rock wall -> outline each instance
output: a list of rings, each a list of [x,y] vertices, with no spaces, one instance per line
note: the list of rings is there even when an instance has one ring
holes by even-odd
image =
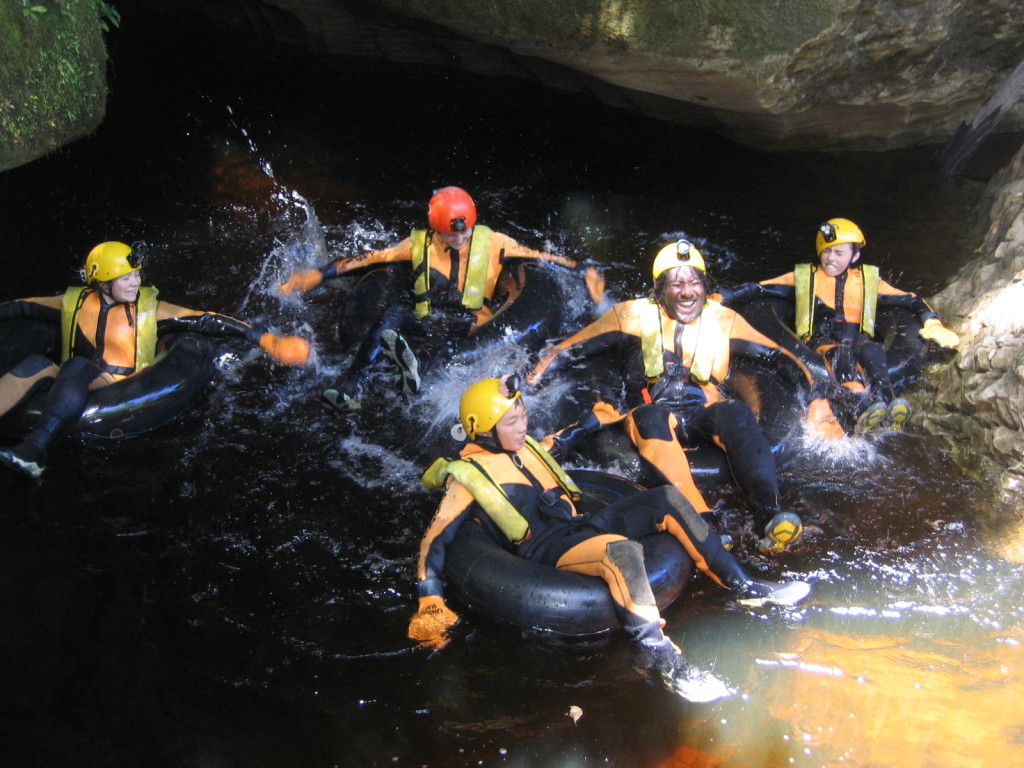
[[[1019,0],[617,0],[151,0],[109,0],[126,13],[186,17],[195,24],[226,23],[257,39],[272,39],[315,52],[462,69],[482,74],[534,78],[553,88],[586,92],[607,104],[667,120],[708,127],[752,147],[781,150],[886,149],[947,141],[1024,58],[1024,19]],[[103,0],[35,0],[0,4],[0,170],[24,162],[90,132],[102,118],[106,89],[102,31],[112,6]],[[1018,105],[1003,116],[999,130],[1024,130],[1024,106]]]
[[[973,262],[963,268],[933,302],[934,307],[961,337],[961,349],[955,363],[939,370],[929,381],[931,392],[920,399],[925,427],[947,437],[960,464],[982,477],[996,478],[1004,502],[1024,513],[1021,491],[1024,486],[1024,146],[1009,165],[992,179],[985,193],[989,226]]]
[[[740,142],[763,149],[886,149],[947,141],[1024,58],[1024,17],[1018,0],[710,0],[683,2],[664,0],[505,0],[499,3],[462,0],[181,0],[196,3],[196,13],[216,14],[313,50],[459,68],[489,74],[535,77],[554,87],[587,91],[603,101],[657,118],[711,127]],[[1002,120],[1002,130],[1024,128],[1024,109],[1020,105]]]
[[[107,53],[103,37],[104,29],[117,13],[99,0],[35,0],[28,2],[0,2],[0,172],[29,162],[92,132],[104,118],[107,93],[106,73]]]

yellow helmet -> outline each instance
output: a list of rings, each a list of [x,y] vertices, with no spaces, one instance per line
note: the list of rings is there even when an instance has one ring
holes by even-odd
[[[475,439],[478,433],[490,431],[521,395],[514,376],[510,376],[506,384],[507,390],[513,393],[507,397],[501,391],[502,380],[497,378],[484,379],[470,386],[464,393],[460,402],[460,421],[469,439]]]
[[[824,249],[836,244],[847,243],[852,243],[860,247],[866,246],[866,240],[860,228],[853,222],[844,218],[833,218],[822,224],[818,229],[816,236],[816,251],[819,256]]]
[[[685,240],[680,240],[663,247],[658,253],[654,260],[652,273],[655,280],[667,270],[683,266],[689,266],[706,273],[706,267],[704,259],[700,251],[691,243]]]
[[[84,272],[86,283],[109,281],[138,270],[142,267],[143,255],[141,247],[134,248],[124,243],[115,241],[108,241],[94,247],[87,256]]]

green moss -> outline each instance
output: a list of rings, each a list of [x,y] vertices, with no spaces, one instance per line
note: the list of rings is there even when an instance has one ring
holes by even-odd
[[[0,171],[28,161],[92,131],[103,117],[106,98],[106,49],[102,34],[111,22],[117,23],[117,13],[100,0],[14,0],[0,4]]]
[[[576,51],[599,45],[636,53],[654,53],[672,57],[699,58],[712,50],[739,60],[756,61],[770,54],[787,53],[833,24],[841,11],[851,5],[851,0],[379,0],[381,4],[396,12],[458,27],[453,18],[468,22],[480,29],[492,29],[502,34],[560,43]]]

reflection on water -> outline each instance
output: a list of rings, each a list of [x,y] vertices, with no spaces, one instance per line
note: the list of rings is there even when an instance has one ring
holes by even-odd
[[[137,59],[127,44],[111,119],[95,137],[40,163],[0,176],[5,242],[25,259],[5,256],[4,298],[59,291],[86,249],[102,238],[146,239],[157,255],[149,274],[168,300],[261,320],[316,339],[314,366],[301,372],[270,366],[256,351],[224,344],[216,386],[193,413],[152,434],[111,442],[59,444],[42,485],[0,475],[0,680],[7,695],[0,720],[0,751],[19,765],[374,766],[977,766],[1021,762],[1021,570],[994,551],[1021,534],[992,522],[985,489],[962,477],[936,442],[917,431],[825,447],[805,441],[780,456],[784,495],[808,521],[808,542],[800,551],[768,561],[741,542],[740,553],[753,571],[814,581],[814,600],[790,612],[741,610],[700,579],[666,615],[668,632],[699,664],[716,667],[743,695],[709,707],[689,706],[664,690],[620,633],[575,639],[504,627],[466,612],[450,646],[433,656],[411,648],[404,631],[414,604],[413,567],[418,541],[437,501],[417,484],[428,457],[449,450],[456,395],[468,381],[525,361],[524,351],[498,346],[478,359],[432,371],[414,402],[393,393],[387,368],[377,371],[374,407],[343,418],[319,397],[349,359],[335,342],[337,309],[352,286],[343,279],[305,296],[279,299],[273,287],[292,270],[395,241],[421,220],[428,190],[445,183],[463,183],[478,197],[483,221],[525,243],[601,262],[616,300],[645,290],[647,255],[671,232],[701,241],[717,276],[729,282],[780,273],[810,250],[809,230],[829,215],[847,215],[865,225],[875,258],[909,288],[934,289],[970,251],[961,226],[978,188],[931,176],[925,151],[894,155],[766,156],[517,83],[500,90],[462,76],[344,63],[337,69],[263,50],[255,73],[218,59],[193,84],[184,66],[173,94],[133,86],[133,68],[174,64],[171,55]],[[454,126],[430,112],[417,132],[408,130],[409,104],[439,102],[459,117]],[[551,420],[547,402],[537,399],[536,422]],[[220,38],[210,57],[243,43]],[[737,502],[726,488],[720,494],[727,514]]]

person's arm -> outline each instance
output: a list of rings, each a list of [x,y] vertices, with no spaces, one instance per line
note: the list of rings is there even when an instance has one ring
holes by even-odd
[[[631,302],[626,302],[614,306],[597,319],[573,335],[546,350],[526,378],[531,386],[538,386],[542,378],[556,360],[566,352],[572,349],[583,357],[591,357],[602,353],[622,342],[624,337],[623,324],[623,314]]]
[[[203,335],[226,338],[242,338],[258,346],[274,359],[286,365],[303,367],[308,361],[310,346],[306,339],[296,336],[279,336],[226,315],[190,309],[159,301],[157,313],[157,326],[158,334],[177,331],[197,333]]]
[[[959,345],[960,340],[958,335],[942,323],[938,313],[931,308],[924,299],[912,292],[902,291],[880,279],[878,302],[880,306],[901,306],[915,313],[922,322],[922,327],[919,333],[924,340],[934,342],[943,348],[954,349]]]
[[[367,252],[360,255],[337,260],[317,269],[303,270],[292,275],[280,288],[282,293],[305,292],[317,287],[325,280],[342,276],[357,270],[378,265],[412,261],[410,237],[395,245],[384,249]]]
[[[451,480],[435,515],[421,541],[417,570],[418,590],[418,609],[409,622],[408,636],[423,646],[438,649],[449,643],[448,629],[458,621],[458,615],[446,606],[443,597],[443,577],[446,549],[456,534],[474,500],[467,488]]]
[[[21,299],[0,303],[0,320],[25,319],[31,319],[51,323],[60,323],[61,315],[62,295],[50,297],[38,297]]]
[[[752,327],[738,314],[733,323],[730,347],[731,354],[772,361],[777,368],[792,367],[808,386],[808,409],[805,417],[812,434],[821,439],[835,439],[845,435],[833,413],[828,397],[837,386],[822,358],[808,346],[791,334],[780,335],[778,341],[769,338]]]
[[[609,424],[617,423],[625,418],[626,414],[621,413],[611,404],[601,400],[596,403],[591,409],[583,413],[577,421],[562,429],[557,432],[543,438],[540,443],[553,457],[561,461],[566,459],[577,443],[587,435],[597,431]]]
[[[531,249],[522,245],[512,238],[504,234],[492,231],[491,236],[495,241],[494,245],[499,249],[501,262],[513,260],[542,260],[572,269],[578,267],[578,262],[567,257],[542,251]]]
[[[793,299],[795,295],[795,272],[789,272],[776,277],[756,282],[746,282],[730,287],[721,287],[709,297],[730,308],[743,305],[761,298],[767,297],[787,299]]]
[[[595,305],[600,306],[605,300],[605,280],[596,267],[591,264],[581,264],[575,260],[559,255],[532,249],[523,246],[512,238],[500,233],[492,233],[492,237],[496,238],[497,244],[500,249],[500,261],[504,263],[516,260],[540,260],[544,261],[581,272],[589,294]]]

